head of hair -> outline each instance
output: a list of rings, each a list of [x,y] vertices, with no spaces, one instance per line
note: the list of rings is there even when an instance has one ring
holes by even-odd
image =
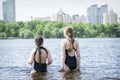
[[[41,36],[37,36],[35,39],[36,46],[39,47],[43,44],[43,38]]]
[[[73,39],[73,28],[70,26],[66,26],[64,29],[64,36],[69,38],[72,39]]]
[[[70,43],[70,47],[69,52],[72,52],[73,48],[73,40],[74,42],[73,35],[73,28],[70,26],[68,26],[64,28],[64,36],[69,39]]]
[[[40,47],[43,43],[43,38],[41,36],[37,36],[35,39],[35,43],[37,47],[37,49],[39,53],[39,64],[41,61],[41,50],[39,49]]]

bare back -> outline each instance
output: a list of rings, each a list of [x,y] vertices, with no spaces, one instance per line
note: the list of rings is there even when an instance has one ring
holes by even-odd
[[[70,48],[70,41],[68,39],[64,39],[63,44],[65,44],[65,49],[69,50]],[[74,56],[75,54],[75,50],[73,48],[73,51],[67,54],[70,56]],[[77,43],[75,39],[74,41],[73,46],[76,50],[77,48]]]
[[[41,55],[37,49],[37,51],[35,55],[35,61],[39,63],[40,63],[40,59],[41,61],[41,63],[46,63],[47,54],[45,50],[44,49],[40,49],[41,53]]]

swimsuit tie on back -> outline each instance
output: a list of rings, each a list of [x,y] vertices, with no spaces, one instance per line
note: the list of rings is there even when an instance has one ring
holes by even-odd
[[[36,49],[34,56],[34,68],[36,71],[37,72],[47,72],[47,67],[46,63],[40,63],[42,62],[39,63],[35,61],[35,56],[38,49]],[[47,49],[46,51],[46,48],[43,47],[39,47],[39,49],[44,49],[48,55]],[[41,59],[41,58],[40,57],[40,59]]]

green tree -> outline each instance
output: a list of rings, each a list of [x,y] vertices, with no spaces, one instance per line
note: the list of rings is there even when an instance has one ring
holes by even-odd
[[[0,31],[0,39],[4,39],[8,37],[7,36],[6,33],[1,33]]]
[[[20,31],[19,37],[20,36],[22,38],[28,38],[26,39],[33,38],[34,37],[31,31],[27,29],[26,30]]]
[[[43,37],[46,38],[51,38],[51,31],[49,29],[45,29],[43,32]]]
[[[5,24],[6,28],[5,32],[6,32],[7,37],[17,37],[18,35],[18,31],[20,27],[19,26],[16,22],[9,22]]]
[[[36,35],[40,35],[43,36],[43,34],[45,27],[42,25],[37,25],[36,28]]]
[[[43,21],[35,20],[24,22],[21,21],[17,22],[7,22],[0,20],[0,38],[14,37],[27,38],[32,38],[37,35],[40,35],[45,37],[46,38],[59,38],[63,37],[63,28],[66,26],[72,26],[74,30],[74,37],[82,38],[95,37],[120,37],[120,24],[105,24],[107,25],[99,24],[93,24],[95,25],[82,23],[81,22],[77,23],[66,23],[54,21]]]

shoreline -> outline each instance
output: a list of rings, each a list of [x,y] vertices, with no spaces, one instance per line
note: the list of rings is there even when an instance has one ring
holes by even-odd
[[[75,37],[75,39],[106,39],[111,38],[109,39],[116,38],[120,38],[120,37],[95,37],[85,38],[81,38]],[[0,40],[4,40],[17,39],[35,39],[33,38],[26,38],[14,37],[9,37],[7,38],[0,38]],[[46,39],[64,39],[62,38],[43,38]]]

